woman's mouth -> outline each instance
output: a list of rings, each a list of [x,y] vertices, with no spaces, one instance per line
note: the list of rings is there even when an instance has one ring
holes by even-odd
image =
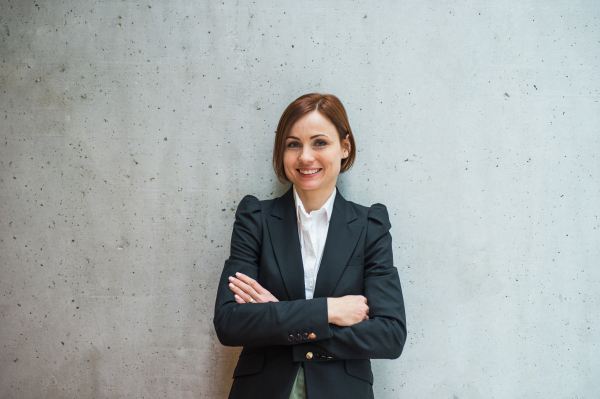
[[[308,177],[313,176],[323,169],[321,168],[316,168],[314,169],[297,169],[299,173],[300,173],[303,175]]]

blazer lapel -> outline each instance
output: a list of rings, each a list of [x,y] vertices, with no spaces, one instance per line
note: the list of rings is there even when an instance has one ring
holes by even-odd
[[[362,230],[364,226],[353,223],[357,218],[356,214],[350,204],[343,198],[338,189],[329,226],[324,250],[317,277],[314,297],[327,297],[331,296],[356,246]]]
[[[305,299],[304,273],[298,232],[297,219],[296,215],[292,187],[284,195],[276,199],[271,215],[267,219],[267,223],[272,246],[274,251],[277,263],[284,282],[285,288],[288,294],[289,300]]]

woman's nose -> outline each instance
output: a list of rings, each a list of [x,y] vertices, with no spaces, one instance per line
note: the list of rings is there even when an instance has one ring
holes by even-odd
[[[311,163],[314,161],[314,155],[313,157],[312,151],[309,146],[309,148],[304,148],[301,152],[299,159],[300,162],[304,164]]]

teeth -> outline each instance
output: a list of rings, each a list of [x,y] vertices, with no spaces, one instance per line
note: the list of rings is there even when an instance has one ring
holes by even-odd
[[[319,169],[315,169],[313,170],[300,170],[299,169],[300,173],[307,175],[308,174],[313,174],[319,171]]]

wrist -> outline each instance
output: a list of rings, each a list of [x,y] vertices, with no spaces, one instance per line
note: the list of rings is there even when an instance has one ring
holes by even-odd
[[[327,300],[327,304],[328,322],[332,324],[336,324],[335,305],[335,298],[328,297]]]

